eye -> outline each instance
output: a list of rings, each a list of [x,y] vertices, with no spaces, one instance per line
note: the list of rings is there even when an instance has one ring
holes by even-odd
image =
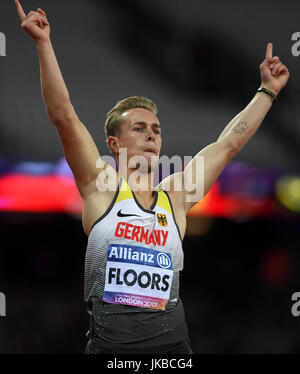
[[[133,130],[136,131],[140,132],[141,129],[142,131],[142,128],[140,127],[136,128]]]

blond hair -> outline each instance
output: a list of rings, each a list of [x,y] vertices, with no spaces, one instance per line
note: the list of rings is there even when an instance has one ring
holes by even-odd
[[[134,97],[129,97],[120,101],[107,113],[106,118],[104,129],[105,129],[106,139],[110,136],[120,136],[120,126],[123,122],[123,118],[120,116],[126,111],[135,108],[143,108],[153,112],[156,116],[157,112],[157,108],[156,104],[149,99],[139,96],[132,96]]]

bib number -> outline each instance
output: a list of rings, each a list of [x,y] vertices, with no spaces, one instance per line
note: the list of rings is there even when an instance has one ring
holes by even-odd
[[[167,253],[143,247],[123,245],[109,245],[107,252],[107,260],[103,300],[109,303],[127,305],[147,308],[164,310],[169,298],[173,275],[173,267],[171,255]]]

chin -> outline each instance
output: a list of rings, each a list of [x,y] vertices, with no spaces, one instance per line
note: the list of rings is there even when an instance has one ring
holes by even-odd
[[[157,164],[158,163],[152,164],[151,164],[150,160],[149,162],[149,163],[141,165],[140,166],[139,164],[137,169],[138,169],[140,173],[145,174],[147,174],[155,171]]]
[[[138,169],[141,173],[148,173],[155,170],[159,160],[159,156],[158,156],[153,153],[154,154],[147,153],[145,153],[141,155],[136,155],[131,158],[129,158],[128,164],[128,168]]]
[[[159,160],[159,156],[158,156],[154,154],[153,155],[149,155],[149,157],[146,157],[148,161],[148,169],[151,170],[151,167],[153,172],[156,168],[158,164]]]

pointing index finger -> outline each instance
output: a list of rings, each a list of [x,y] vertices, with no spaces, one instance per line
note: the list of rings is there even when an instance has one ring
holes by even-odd
[[[266,59],[270,59],[272,58],[273,50],[273,45],[270,41],[267,46],[266,53]]]
[[[19,1],[20,0],[15,0],[16,8],[17,6],[17,11],[21,21],[23,21],[24,20],[26,16],[25,12],[24,12],[22,7]]]

